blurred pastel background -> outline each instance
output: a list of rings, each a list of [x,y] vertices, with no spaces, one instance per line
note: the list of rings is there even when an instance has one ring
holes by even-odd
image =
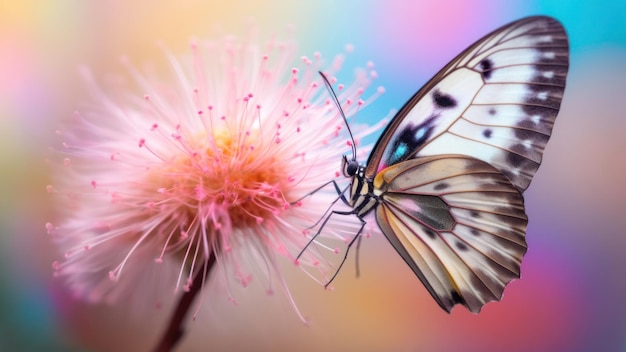
[[[0,220],[0,351],[108,351],[147,350],[154,344],[169,314],[168,310],[141,317],[130,317],[125,308],[88,305],[71,299],[61,283],[52,278],[51,262],[60,257],[43,228],[53,209],[44,187],[50,182],[44,161],[59,121],[89,100],[76,68],[85,63],[96,72],[123,73],[118,57],[126,54],[134,63],[164,62],[155,42],[162,41],[173,52],[186,54],[190,37],[215,36],[217,24],[226,32],[241,33],[251,17],[265,33],[281,33],[292,24],[302,55],[320,51],[328,57],[343,51],[345,43],[356,46],[342,73],[347,80],[351,69],[373,60],[387,93],[358,116],[371,124],[400,106],[445,63],[479,37],[501,25],[529,14],[553,15],[565,25],[571,38],[571,65],[565,99],[542,166],[526,195],[529,250],[522,267],[522,279],[509,284],[503,302],[488,304],[478,317],[459,307],[449,315],[442,311],[382,236],[365,240],[361,249],[361,278],[355,278],[351,262],[338,278],[333,292],[325,291],[296,269],[286,265],[286,275],[301,310],[312,320],[310,326],[303,326],[282,297],[267,297],[259,287],[239,292],[240,304],[232,307],[225,299],[205,301],[206,308],[180,346],[179,351],[417,351],[626,351],[626,154],[626,122],[624,105],[626,88],[626,1],[402,1],[398,0],[322,1],[257,0],[181,1],[0,1]]]

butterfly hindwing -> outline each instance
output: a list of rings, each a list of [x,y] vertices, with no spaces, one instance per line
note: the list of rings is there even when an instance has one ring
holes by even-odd
[[[506,175],[521,192],[527,188],[541,161],[543,151],[551,133],[562,99],[568,67],[568,40],[563,27],[554,19],[547,17],[530,17],[509,24],[484,37],[466,50],[445,67],[406,103],[383,133],[368,160],[366,172],[366,177],[372,178],[379,172],[390,166],[415,157],[442,154],[464,154],[487,162]]]
[[[518,189],[499,171],[487,163],[471,157],[459,155],[439,155],[408,160],[385,169],[375,177],[374,186],[380,193],[381,202],[376,210],[377,223],[394,247],[420,279],[440,306],[449,312],[455,304],[463,304],[472,312],[478,312],[485,303],[501,298],[505,285],[511,280],[519,277],[521,260],[526,251],[525,232],[527,221],[522,197]]]

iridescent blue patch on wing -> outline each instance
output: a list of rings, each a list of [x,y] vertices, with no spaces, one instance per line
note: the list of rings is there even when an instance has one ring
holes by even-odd
[[[406,144],[402,143],[400,143],[393,153],[392,158],[394,161],[397,160],[401,159],[408,151],[408,147]]]
[[[388,153],[386,160],[386,165],[392,165],[405,160],[415,153],[415,151],[425,144],[429,139],[435,126],[435,120],[440,115],[433,115],[418,125],[409,124],[402,129],[398,131],[397,136],[393,138]]]

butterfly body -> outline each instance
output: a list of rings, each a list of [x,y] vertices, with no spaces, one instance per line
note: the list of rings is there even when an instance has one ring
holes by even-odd
[[[383,132],[364,166],[357,163],[355,149],[351,160],[344,156],[342,162],[343,175],[351,179],[348,199],[343,198],[364,226],[366,213],[374,212],[378,226],[392,245],[422,282],[439,305],[448,312],[458,303],[477,314],[487,302],[501,299],[505,286],[512,280],[520,277],[521,262],[527,248],[525,237],[527,223],[522,192],[527,188],[539,165],[561,103],[568,67],[568,41],[563,27],[551,17],[537,16],[519,20],[494,31],[476,42],[448,64],[404,105]]]

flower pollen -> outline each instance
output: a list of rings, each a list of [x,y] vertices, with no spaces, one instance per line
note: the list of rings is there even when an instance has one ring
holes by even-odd
[[[160,307],[168,296],[174,297],[190,290],[199,275],[224,284],[229,301],[236,303],[230,285],[249,286],[257,274],[265,278],[267,292],[274,292],[272,285],[279,283],[293,305],[292,299],[278,267],[277,257],[285,257],[322,283],[335,273],[323,253],[337,257],[334,247],[322,245],[301,253],[302,249],[317,241],[311,228],[338,197],[333,187],[318,188],[339,175],[341,155],[351,152],[349,138],[343,121],[323,85],[318,71],[325,66],[320,54],[301,58],[299,67],[291,66],[296,60],[294,43],[270,42],[263,53],[258,45],[227,38],[222,41],[192,44],[192,56],[180,60],[167,53],[173,76],[169,82],[137,71],[127,59],[123,60],[135,85],[102,89],[87,70],[84,74],[100,108],[74,115],[65,128],[58,131],[60,148],[52,162],[55,179],[45,190],[59,202],[59,220],[45,224],[45,229],[65,253],[64,259],[53,262],[54,275],[65,278],[76,295],[94,302],[119,300],[123,297],[151,302],[151,307]],[[348,118],[375,99],[381,90],[368,97],[362,97],[370,83],[370,74],[362,72],[353,83],[338,84],[337,95]],[[347,242],[361,225],[327,225],[322,235]],[[324,73],[333,80],[345,58],[341,56]],[[353,129],[356,141],[384,126],[379,125],[374,128]],[[216,259],[210,273],[203,272],[211,258]]]

